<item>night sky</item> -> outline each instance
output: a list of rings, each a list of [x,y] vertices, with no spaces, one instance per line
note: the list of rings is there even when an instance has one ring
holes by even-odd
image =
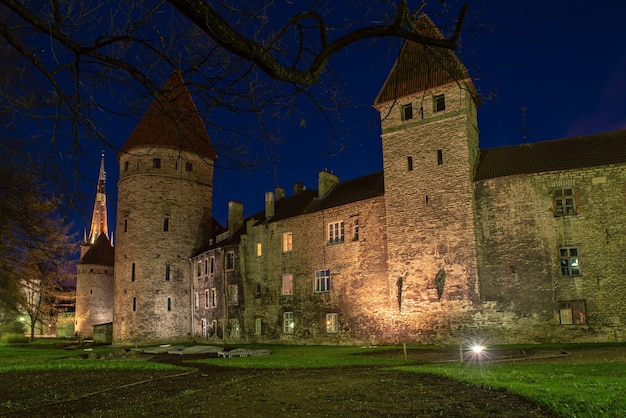
[[[626,33],[625,29],[626,2],[619,0],[580,1],[576,0],[522,1],[469,1],[470,9],[458,54],[468,69],[484,102],[478,112],[481,148],[520,144],[523,140],[522,106],[526,106],[527,143],[616,130],[626,128]],[[312,117],[302,124],[284,126],[285,142],[274,149],[275,158],[262,167],[252,170],[222,170],[218,161],[215,173],[213,208],[215,218],[225,225],[228,200],[243,202],[246,217],[262,209],[265,192],[280,186],[291,196],[294,181],[302,182],[309,188],[317,188],[318,171],[328,169],[344,181],[383,169],[378,114],[371,106],[396,57],[386,57],[388,48],[384,42],[362,42],[332,60],[333,69],[343,75],[354,104],[352,108],[343,110],[335,123],[334,140],[328,127],[320,118]],[[106,150],[107,191],[110,229],[114,230],[116,189],[118,170],[115,151]],[[94,184],[98,173],[100,149],[94,148],[89,157]],[[81,231],[89,223],[90,211],[76,219],[76,229]],[[132,127],[120,131],[118,147],[124,143]],[[458,7],[453,7],[450,16],[456,16]],[[442,24],[436,16],[431,16],[436,24]],[[92,199],[85,207],[93,205]]]

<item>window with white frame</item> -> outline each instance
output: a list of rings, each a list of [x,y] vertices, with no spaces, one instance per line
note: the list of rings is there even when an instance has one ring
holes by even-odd
[[[199,310],[199,294],[200,293],[196,292],[194,294],[194,303],[196,311],[198,308]]]
[[[329,236],[328,242],[331,244],[344,242],[344,221],[337,221],[339,222],[328,223],[328,238]]]
[[[579,254],[579,247],[560,247],[560,264],[561,272],[562,276],[580,276],[581,274]]]
[[[554,212],[555,216],[575,215],[576,211],[574,193],[573,187],[566,187],[564,188],[558,188],[554,190]]]
[[[202,336],[205,337],[207,336],[207,322],[205,318],[202,318],[201,321],[201,328]]]
[[[292,251],[293,238],[292,233],[293,232],[283,232],[282,237],[282,249],[283,253]]]
[[[207,288],[205,291],[205,308],[209,308],[210,306],[210,296],[209,291]]]
[[[322,270],[317,270],[315,273],[315,292],[329,292],[331,285],[331,278],[329,269]]]
[[[229,304],[232,305],[238,305],[238,286],[236,285],[229,285],[228,288]]]
[[[293,275],[291,274],[283,274],[282,281],[282,294],[285,295],[292,295],[293,293]]]
[[[256,243],[256,257],[261,257],[262,255],[262,243]]]
[[[261,335],[262,333],[262,318],[255,318],[255,335]]]
[[[559,302],[559,312],[560,324],[569,325],[579,325],[587,323],[586,310],[586,302],[583,300],[575,300],[573,301],[565,301]]]
[[[294,313],[292,312],[284,312],[283,315],[283,333],[288,334],[293,334],[294,332],[295,325],[294,318]]]
[[[211,288],[210,293],[210,306],[211,308],[215,308],[217,305],[217,295],[216,288]]]
[[[326,332],[329,333],[337,333],[338,331],[338,314],[336,313],[330,313],[326,314]]]
[[[233,270],[234,268],[235,263],[234,256],[234,252],[230,251],[226,254],[226,270]]]

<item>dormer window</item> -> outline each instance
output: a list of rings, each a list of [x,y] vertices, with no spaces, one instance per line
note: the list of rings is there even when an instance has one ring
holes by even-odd
[[[413,111],[412,104],[408,104],[406,105],[402,105],[401,110],[401,119],[404,120],[408,120],[413,118]]]
[[[445,96],[442,94],[434,97],[435,111],[436,112],[440,112],[445,111],[446,108],[445,103]]]

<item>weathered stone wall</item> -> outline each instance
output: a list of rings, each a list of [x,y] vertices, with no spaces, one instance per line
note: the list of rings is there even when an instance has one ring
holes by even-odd
[[[245,307],[245,300],[241,270],[243,261],[241,257],[243,252],[239,244],[233,244],[215,248],[202,253],[192,259],[192,274],[194,287],[193,326],[193,335],[196,340],[214,341],[215,340],[236,342],[242,340],[244,333],[244,324],[243,311]],[[226,255],[231,252],[234,256],[234,269],[226,269]],[[233,287],[236,288],[237,296],[235,301],[231,294]],[[214,302],[212,294],[213,289],[215,291]],[[210,270],[213,264],[213,271]]]
[[[478,152],[478,136],[475,104],[469,87],[463,81],[399,99],[394,105],[381,108],[387,232],[390,300],[394,300],[387,325],[399,341],[417,341],[424,342],[454,340],[471,321],[471,316],[477,297],[477,267],[474,229],[473,174]],[[400,119],[401,106],[412,102],[414,109],[424,108],[424,114],[414,111],[414,117],[404,121]],[[446,107],[444,111],[434,112],[434,97],[445,94]]]
[[[78,264],[77,269],[76,294],[76,305],[74,330],[80,337],[89,338],[93,337],[93,326],[99,324],[111,322],[113,318],[114,273],[113,266],[107,266],[87,264]]]
[[[626,248],[625,174],[626,166],[613,166],[552,173],[545,173],[498,178],[479,182],[476,187],[478,252],[479,257],[480,291],[483,308],[480,314],[480,326],[500,330],[497,338],[506,341],[623,341],[625,337],[626,307],[623,297],[626,292],[624,277],[626,270],[618,260],[619,256]],[[558,301],[586,300],[587,325],[560,325]],[[570,186],[575,190],[576,215],[554,216],[553,189]],[[561,275],[559,249],[566,246],[579,247],[582,275],[565,277]]]
[[[389,292],[387,288],[384,199],[378,197],[351,204],[279,221],[254,226],[249,222],[247,234],[244,238],[245,264],[244,287],[246,303],[244,326],[246,338],[261,342],[306,343],[354,343],[384,340],[388,331],[384,326],[384,319],[389,301]],[[330,269],[331,279],[331,288],[329,292],[315,292],[315,270]],[[328,223],[344,221],[344,242],[328,244]],[[283,332],[283,316],[284,312],[293,312],[295,325],[293,334]],[[293,295],[283,295],[282,287],[283,274],[293,274]],[[282,232],[293,232],[293,246],[291,251],[282,252]],[[326,314],[337,313],[337,332],[326,332]],[[261,318],[261,334],[255,336],[255,320]],[[354,222],[358,218],[359,238],[353,240]],[[261,244],[262,256],[256,256],[257,244]],[[260,286],[260,294],[256,295],[257,285]]]
[[[118,200],[116,232],[114,318],[113,338],[117,343],[132,340],[148,341],[169,340],[188,338],[191,333],[191,307],[192,301],[189,259],[209,235],[211,221],[213,168],[213,162],[195,154],[174,149],[153,147],[139,147],[120,155],[120,179],[118,185]],[[160,158],[160,169],[153,166],[153,158]],[[170,270],[169,280],[166,280],[166,265]],[[131,276],[133,262],[135,266],[134,281]],[[192,163],[192,171],[187,171],[187,163]],[[167,216],[167,232],[163,225]]]

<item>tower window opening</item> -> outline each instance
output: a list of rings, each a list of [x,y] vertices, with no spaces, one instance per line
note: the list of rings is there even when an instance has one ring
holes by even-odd
[[[445,96],[442,94],[434,97],[435,107],[435,112],[438,112],[445,111],[446,106],[445,105]]]
[[[163,225],[163,230],[164,232],[168,232],[169,230],[169,216],[165,216],[164,218]]]
[[[167,310],[168,312],[171,311],[171,298],[167,298]]]
[[[128,228],[128,220],[126,219],[124,219],[123,232],[127,232]]]
[[[159,158],[154,158],[153,161],[153,168],[157,169],[161,168],[161,159]]]
[[[131,281],[134,282],[135,280],[135,263],[132,263],[131,266]]]
[[[408,171],[413,171],[413,160],[411,156],[408,156],[407,159],[407,167]]]
[[[170,281],[170,265],[169,263],[165,265],[165,281]]]
[[[190,162],[186,162],[186,163],[185,167],[186,171],[191,172],[193,168],[192,163]]]
[[[412,104],[405,104],[407,105],[402,105],[401,110],[401,120],[408,120],[413,118],[413,111]]]
[[[438,165],[442,165],[443,163],[443,156],[442,149],[438,149],[440,150],[437,150],[437,163]]]

